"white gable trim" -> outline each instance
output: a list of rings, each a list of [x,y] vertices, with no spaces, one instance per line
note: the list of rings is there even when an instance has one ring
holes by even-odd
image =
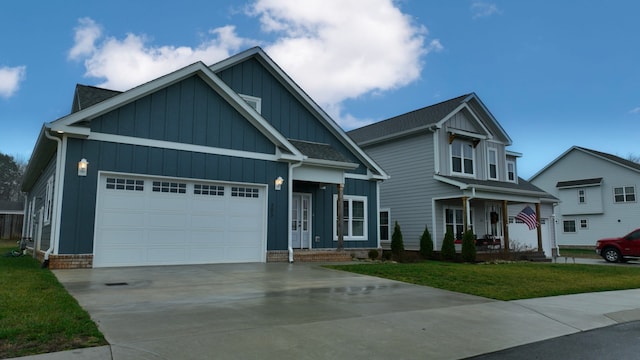
[[[475,122],[482,130],[484,134],[468,132],[467,131],[450,128],[446,127],[447,131],[462,134],[462,133],[469,134],[468,136],[483,139],[493,139],[493,135],[491,133],[485,125],[476,115],[469,106],[465,103],[460,104],[460,105],[441,120],[435,124],[439,127],[443,127],[447,121],[448,121],[455,115],[464,109],[466,109],[472,118]]]
[[[201,62],[198,62],[134,88],[90,107],[57,120],[49,124],[52,131],[65,132],[86,136],[91,131],[86,128],[74,127],[73,125],[81,121],[90,120],[154,92],[160,89],[176,83],[190,76],[197,74],[213,89],[227,101],[268,138],[277,145],[286,149],[298,159],[303,159],[303,155],[283,136],[274,128],[254,109],[245,102],[240,95],[236,94],[232,89],[216,76],[214,72]]]
[[[233,65],[255,55],[259,56],[280,79],[284,81],[290,90],[300,97],[304,103],[310,107],[315,113],[319,115],[332,132],[348,147],[369,167],[376,170],[380,174],[379,178],[388,179],[388,174],[358,146],[331,117],[310,98],[260,47],[255,47],[226,59],[211,66],[211,70],[216,72]]]
[[[262,153],[206,146],[167,141],[142,138],[102,133],[92,132],[87,139],[98,141],[118,143],[168,149],[227,156],[261,160],[274,161],[283,160],[282,154],[276,154],[275,148],[273,154]]]

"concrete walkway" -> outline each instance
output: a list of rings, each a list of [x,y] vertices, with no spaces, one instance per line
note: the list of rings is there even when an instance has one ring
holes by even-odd
[[[505,302],[388,280],[325,269],[315,264],[269,264],[204,265],[70,270],[54,271],[59,280],[91,315],[111,345],[102,347],[25,357],[36,360],[81,359],[375,359],[459,359],[628,321],[640,320],[640,289],[552,297]]]

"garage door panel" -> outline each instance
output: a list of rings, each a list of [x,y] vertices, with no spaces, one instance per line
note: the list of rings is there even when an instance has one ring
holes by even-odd
[[[263,186],[240,186],[221,183],[209,183],[182,181],[167,181],[141,177],[129,176],[135,180],[125,180],[128,184],[132,181],[144,191],[126,191],[122,188],[105,190],[104,186],[100,187],[96,217],[96,236],[94,250],[94,266],[120,266],[244,262],[263,262],[265,257],[266,227],[266,199]],[[156,189],[162,189],[173,192],[152,191]],[[104,184],[105,176],[100,181]]]

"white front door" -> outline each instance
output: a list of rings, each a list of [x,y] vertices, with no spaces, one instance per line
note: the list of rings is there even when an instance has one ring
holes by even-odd
[[[292,219],[291,223],[292,241],[292,248],[310,248],[311,227],[310,216],[310,212],[311,194],[301,194],[297,193],[292,195]]]

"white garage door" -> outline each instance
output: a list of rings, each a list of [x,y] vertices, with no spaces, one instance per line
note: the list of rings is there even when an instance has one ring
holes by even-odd
[[[266,195],[264,186],[205,182],[175,179],[151,178],[101,173],[97,201],[93,267],[220,263],[245,262],[264,262],[266,258]]]

